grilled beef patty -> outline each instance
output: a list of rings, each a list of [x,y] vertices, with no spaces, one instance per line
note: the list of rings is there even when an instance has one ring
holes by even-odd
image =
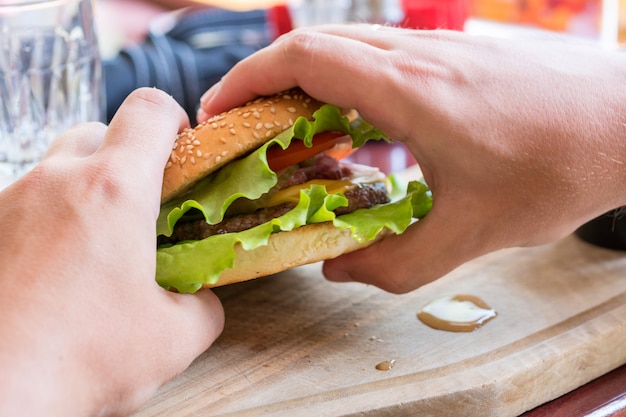
[[[173,234],[169,237],[163,236],[158,236],[158,245],[175,243],[187,240],[200,240],[216,234],[239,232],[257,226],[286,213],[295,207],[296,203],[283,203],[278,205],[257,210],[253,213],[237,215],[226,219],[215,225],[208,224],[204,219],[200,219],[179,222],[174,228]],[[380,183],[363,184],[347,191],[345,195],[349,203],[347,207],[340,207],[335,210],[336,215],[346,214],[361,208],[368,208],[378,204],[383,204],[389,202],[389,197],[385,183]]]

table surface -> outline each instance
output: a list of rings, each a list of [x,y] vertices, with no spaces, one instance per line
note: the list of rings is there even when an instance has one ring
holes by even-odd
[[[626,417],[626,365],[625,365],[563,396],[523,414],[523,417],[572,417],[583,416],[606,417]]]
[[[522,417],[580,417],[584,416],[603,417],[626,417],[626,364],[619,368],[604,375],[563,396],[527,412]],[[398,171],[415,164],[415,161],[402,144],[393,144],[392,146],[370,143],[351,158],[354,162],[368,164],[380,167],[386,173]]]

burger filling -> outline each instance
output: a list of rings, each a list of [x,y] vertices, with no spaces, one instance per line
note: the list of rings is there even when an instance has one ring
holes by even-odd
[[[294,167],[287,168],[278,173],[278,182],[274,188],[258,200],[252,201],[241,198],[230,207],[223,221],[216,224],[208,224],[199,212],[190,211],[176,224],[170,237],[158,236],[158,245],[169,244],[190,240],[201,240],[216,234],[240,232],[267,222],[272,219],[279,217],[293,209],[298,203],[299,190],[311,183],[324,184],[330,192],[342,193],[348,201],[348,206],[339,207],[334,211],[336,215],[346,214],[362,208],[369,208],[376,205],[388,203],[390,199],[384,175],[376,168],[342,162],[326,155],[320,154]]]

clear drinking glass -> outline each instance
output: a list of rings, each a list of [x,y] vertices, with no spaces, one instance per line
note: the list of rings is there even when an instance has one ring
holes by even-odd
[[[101,63],[94,24],[92,0],[0,0],[0,177],[16,178],[24,174],[40,161],[52,140],[60,133],[77,123],[87,121],[104,121],[105,102]]]

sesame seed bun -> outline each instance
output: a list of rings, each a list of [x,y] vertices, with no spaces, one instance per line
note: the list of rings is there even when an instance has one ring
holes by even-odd
[[[164,171],[161,203],[166,202],[184,193],[200,180],[229,162],[254,150],[288,128],[301,116],[311,120],[313,113],[323,104],[298,89],[293,89],[273,96],[263,97],[213,117],[193,128],[186,129],[178,135],[173,145],[173,149]]]
[[[233,268],[224,270],[215,284],[203,284],[205,288],[216,287],[241,282],[274,274],[296,267],[329,259],[367,247],[391,233],[387,230],[382,232],[373,240],[360,242],[354,239],[348,229],[338,229],[330,222],[302,226],[290,231],[271,234],[267,245],[259,247],[251,251],[245,250],[238,243],[235,247],[236,256]]]

